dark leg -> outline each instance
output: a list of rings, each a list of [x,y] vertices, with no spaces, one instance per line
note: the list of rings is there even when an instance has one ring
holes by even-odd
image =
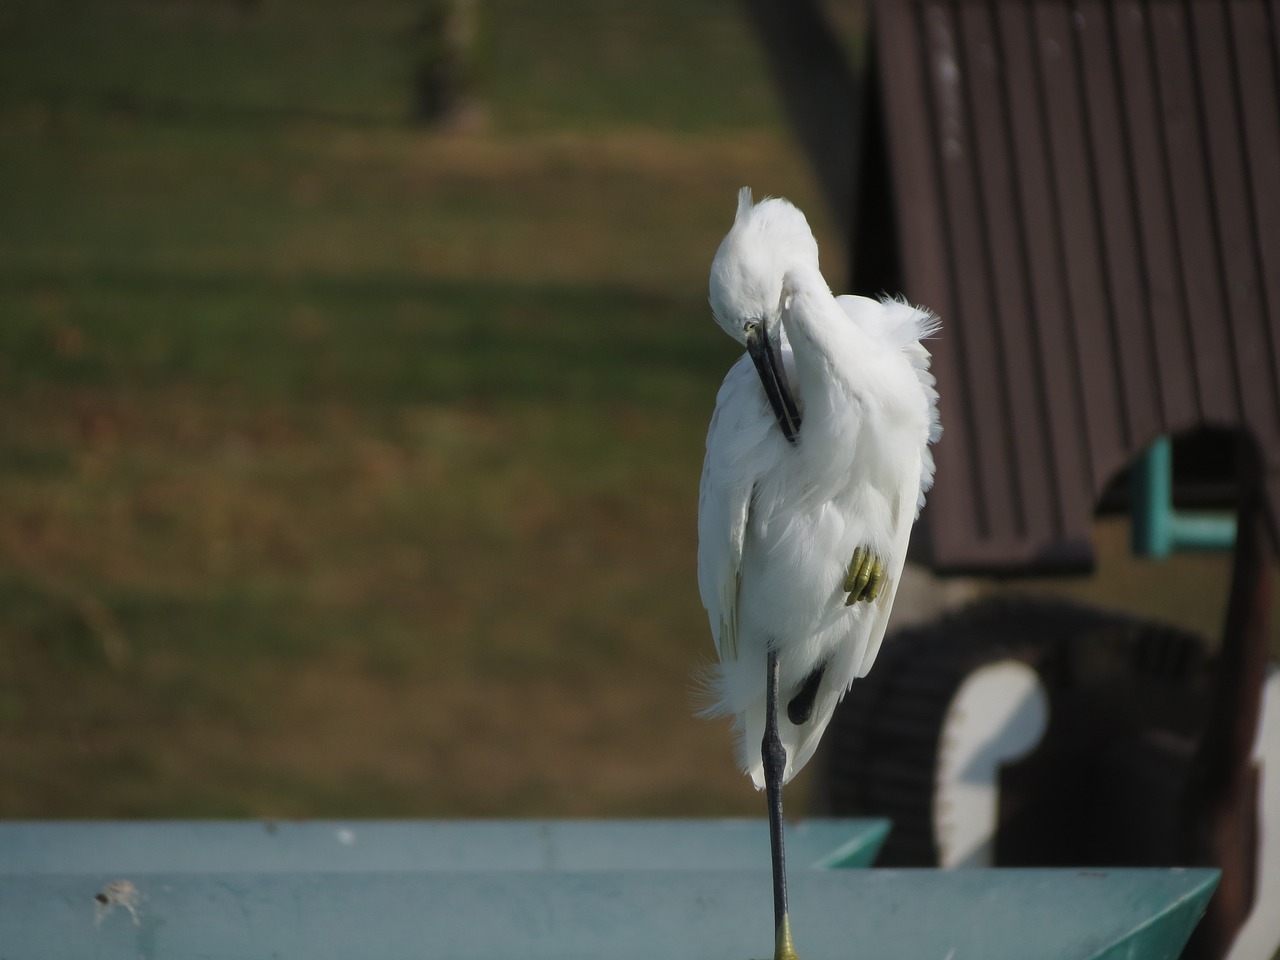
[[[777,652],[772,650],[768,654],[766,697],[766,723],[762,746],[762,752],[769,817],[773,880],[775,933],[775,960],[798,960],[791,938],[787,897],[782,808],[782,779],[785,768],[786,754],[778,733],[779,670]]]

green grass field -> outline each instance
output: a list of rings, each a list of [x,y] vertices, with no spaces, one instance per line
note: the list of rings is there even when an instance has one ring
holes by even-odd
[[[0,816],[637,814],[755,812],[757,798],[732,768],[725,729],[691,717],[689,676],[711,649],[694,582],[694,515],[702,436],[719,377],[735,352],[708,320],[704,273],[744,182],[815,205],[805,170],[784,137],[766,81],[733,4],[497,3],[483,6],[486,131],[465,137],[434,134],[407,125],[413,3],[157,2],[30,2],[0,8],[0,625]]]
[[[0,817],[759,814],[761,802],[731,764],[726,727],[692,718],[690,676],[712,651],[694,577],[696,495],[704,429],[720,378],[736,352],[711,323],[705,301],[706,270],[743,183],[807,206],[832,264],[843,262],[806,170],[785,135],[766,75],[732,1],[483,3],[484,131],[441,135],[407,125],[415,3],[198,0],[11,0],[0,9]],[[1196,627],[1216,624],[1226,571],[1220,558],[1193,558],[1170,567],[1127,566],[1071,588],[1088,596],[1138,596],[1155,611],[1174,593]]]

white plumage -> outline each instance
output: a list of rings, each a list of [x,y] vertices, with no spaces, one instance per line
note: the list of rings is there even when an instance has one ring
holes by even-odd
[[[797,725],[780,708],[779,733],[787,754],[783,782],[789,781],[812,755],[838,701],[853,681],[870,670],[884,635],[904,563],[910,531],[934,472],[928,445],[941,434],[928,353],[919,341],[939,329],[935,316],[899,301],[832,295],[819,270],[817,244],[803,214],[786,200],[768,199],[753,205],[749,188],[741,190],[735,223],[714,257],[709,297],[718,324],[741,344],[753,322],[772,332],[803,419],[794,444],[786,438],[751,360],[746,354],[730,369],[719,392],[709,431],[700,491],[698,579],[720,660],[708,677],[712,702],[706,714],[733,716],[739,763],[759,788],[765,786],[760,749],[765,720],[767,652],[778,651],[780,705],[789,704],[817,669],[825,664],[807,719]],[[846,605],[845,579],[854,550],[869,549],[883,563],[884,581],[877,598]]]

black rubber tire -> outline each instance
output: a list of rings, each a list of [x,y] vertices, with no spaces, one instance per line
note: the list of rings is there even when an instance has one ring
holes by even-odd
[[[1080,766],[1107,762],[1107,758],[1154,733],[1175,743],[1191,743],[1202,721],[1209,683],[1207,644],[1198,636],[1176,628],[1100,610],[1057,598],[1004,597],[984,600],[936,622],[902,630],[888,638],[870,675],[855,684],[836,712],[824,739],[815,806],[830,815],[888,817],[894,824],[877,863],[883,866],[937,866],[939,857],[932,812],[939,751],[947,709],[966,677],[982,666],[1012,657],[1036,669],[1050,699],[1050,728],[1036,750],[1052,741],[1056,768],[1071,782],[1094,775]],[[1034,770],[1020,781],[1023,830],[1058,784],[1037,786],[1042,777]],[[997,841],[997,861],[1022,862],[1056,858],[1052,848],[1020,835],[1015,849]],[[1078,846],[1069,853],[1084,863]],[[1002,820],[1005,780],[1002,774]]]

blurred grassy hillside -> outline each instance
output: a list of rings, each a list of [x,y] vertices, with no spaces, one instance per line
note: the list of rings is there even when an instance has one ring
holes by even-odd
[[[435,134],[408,125],[416,3],[312,0],[11,0],[0,7],[0,773],[0,816],[756,814],[758,799],[732,767],[725,728],[691,717],[691,673],[711,652],[694,576],[696,490],[706,418],[733,349],[709,321],[705,272],[743,183],[818,208],[805,170],[786,139],[767,80],[732,2],[502,1],[482,4],[485,129],[467,136]]]
[[[810,212],[831,265],[844,262],[733,0],[495,0],[481,3],[485,127],[465,135],[434,134],[407,123],[419,4],[405,0],[8,0],[0,6],[0,817],[210,816],[759,815],[761,801],[732,766],[726,727],[692,718],[693,674],[712,654],[694,577],[696,495],[704,430],[720,378],[737,351],[709,322],[705,272],[743,184],[794,199]],[[1103,526],[1100,576],[1052,587],[1214,632],[1225,593],[1226,560],[1197,556],[1161,566],[1124,560],[1123,528]],[[802,811],[807,770],[789,798]]]

